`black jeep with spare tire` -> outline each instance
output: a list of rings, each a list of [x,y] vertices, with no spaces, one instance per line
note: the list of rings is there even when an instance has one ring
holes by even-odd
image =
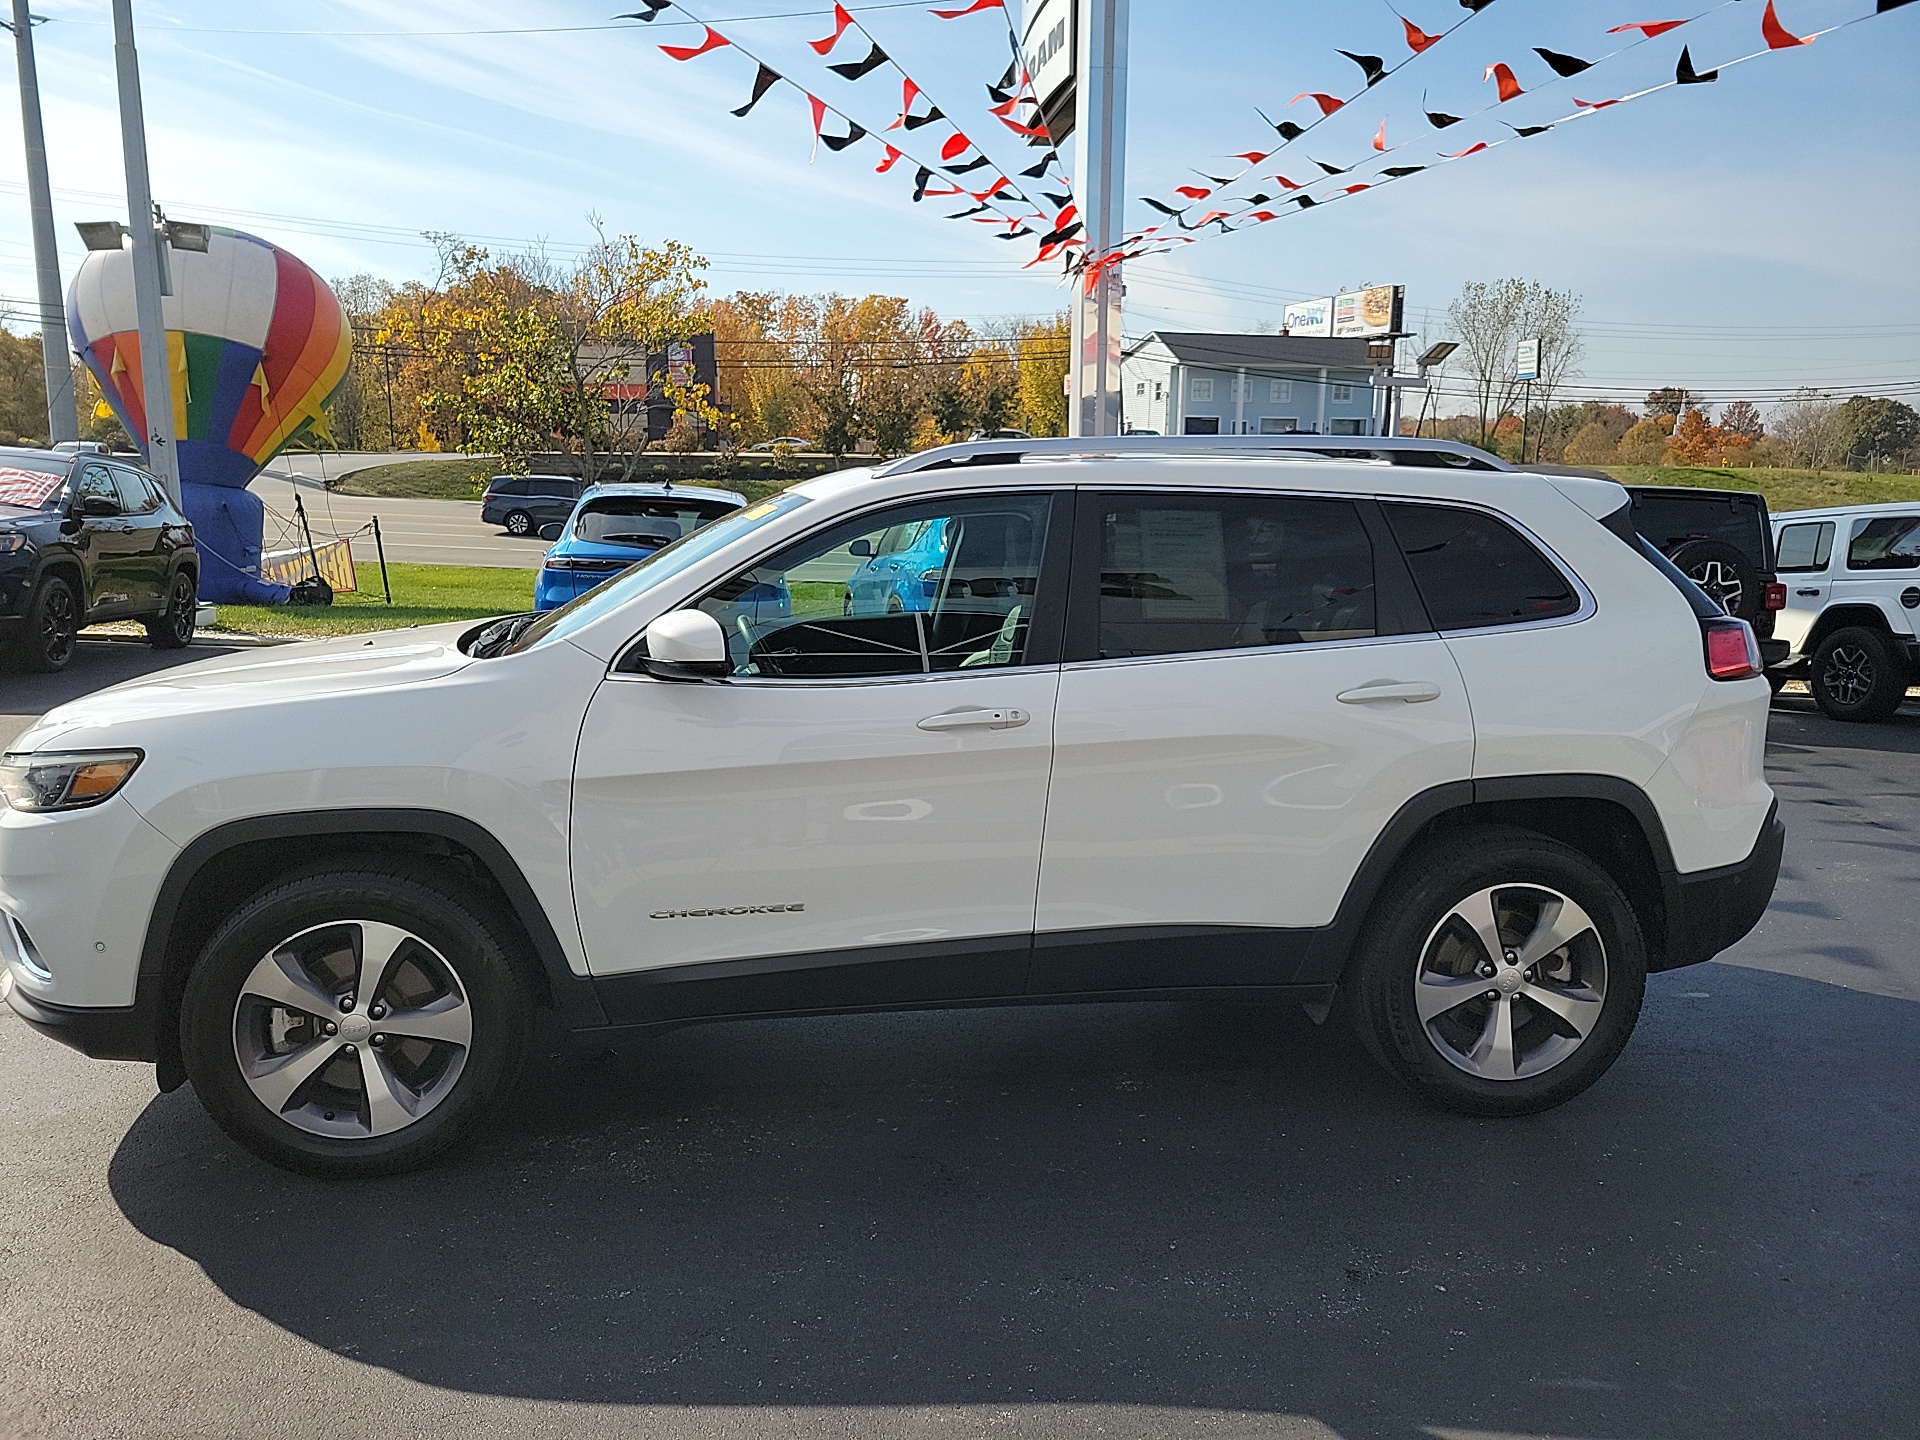
[[[1786,659],[1790,646],[1773,638],[1776,612],[1785,606],[1785,587],[1777,581],[1770,517],[1765,499],[1758,493],[1716,489],[1627,485],[1634,528],[1731,616],[1749,622],[1758,641],[1764,665],[1771,667]],[[1776,692],[1780,682],[1770,673]]]

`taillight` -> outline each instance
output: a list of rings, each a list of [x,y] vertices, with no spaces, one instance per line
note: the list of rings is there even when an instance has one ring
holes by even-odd
[[[1787,585],[1782,582],[1772,582],[1765,586],[1764,609],[1777,611],[1786,608],[1787,598]]]
[[[1706,667],[1711,677],[1717,680],[1738,680],[1760,675],[1761,659],[1753,632],[1747,621],[1723,618],[1701,620],[1705,651]]]

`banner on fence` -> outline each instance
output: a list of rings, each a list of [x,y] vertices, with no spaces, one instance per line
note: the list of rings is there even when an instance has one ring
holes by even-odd
[[[348,540],[335,540],[317,544],[311,553],[305,547],[272,551],[262,554],[261,577],[272,583],[291,586],[312,576],[317,562],[320,575],[335,592],[353,591],[357,588],[352,554]]]

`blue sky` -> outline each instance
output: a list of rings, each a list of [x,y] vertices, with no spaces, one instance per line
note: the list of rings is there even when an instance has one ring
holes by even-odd
[[[887,291],[976,321],[1046,312],[1064,303],[1056,276],[1017,268],[1030,252],[910,200],[910,172],[875,177],[870,144],[808,162],[810,122],[799,94],[779,88],[744,121],[725,113],[746,99],[754,65],[728,49],[678,65],[654,47],[697,40],[698,27],[609,25],[609,0],[274,0],[136,0],[155,193],[175,217],[232,223],[288,246],[328,276],[368,270],[394,280],[431,277],[434,256],[419,231],[453,231],[505,250],[539,241],[563,256],[590,239],[589,214],[649,241],[678,237],[711,257],[715,289]],[[1581,389],[1629,399],[1658,382],[1766,396],[1807,383],[1846,393],[1920,382],[1920,3],[1736,68],[1711,85],[1667,90],[1341,202],[1129,267],[1126,329],[1247,329],[1276,323],[1285,302],[1367,283],[1404,282],[1410,318],[1431,337],[1463,281],[1521,275],[1581,294],[1588,345]],[[1729,0],[1690,25],[1560,82],[1528,47],[1596,57],[1622,44],[1609,25],[1699,14],[1717,0],[1499,0],[1271,162],[1300,179],[1316,160],[1365,163],[1379,122],[1408,165],[1571,112],[1571,98],[1608,99],[1670,77],[1682,41],[1700,68],[1760,48],[1761,0]],[[1253,109],[1279,117],[1299,91],[1353,92],[1361,74],[1336,48],[1405,58],[1400,21],[1382,0],[1133,0],[1128,195],[1156,197],[1275,139]],[[69,276],[80,255],[71,221],[124,214],[107,0],[39,0],[38,52],[64,265]],[[981,87],[1005,67],[1006,29],[994,13],[946,23],[898,3],[853,8],[931,97],[979,138],[995,134]],[[826,73],[804,42],[827,33],[829,0],[706,0],[694,10],[875,130],[894,116],[899,83],[884,70],[854,85]],[[0,112],[0,289],[24,329],[32,282],[17,109]],[[1506,60],[1530,94],[1441,134],[1421,118],[1421,105],[1467,115],[1493,100],[1483,69]],[[1777,0],[1783,24],[1801,34],[1868,13],[1873,0]],[[1435,33],[1466,16],[1455,0],[1395,0],[1410,20]],[[1018,143],[987,142],[1001,163],[1028,163]],[[865,53],[851,34],[831,61]]]

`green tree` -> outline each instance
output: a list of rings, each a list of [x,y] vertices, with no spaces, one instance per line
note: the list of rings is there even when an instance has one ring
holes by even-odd
[[[39,335],[19,336],[0,328],[0,443],[42,445],[48,442],[46,389]]]
[[[1666,416],[1678,417],[1689,409],[1695,408],[1698,402],[1693,393],[1681,387],[1662,387],[1649,392],[1646,398],[1645,411],[1649,417]]]
[[[1920,414],[1902,402],[1884,397],[1852,396],[1839,407],[1838,419],[1848,468],[1875,468],[1912,449],[1920,439]]]

